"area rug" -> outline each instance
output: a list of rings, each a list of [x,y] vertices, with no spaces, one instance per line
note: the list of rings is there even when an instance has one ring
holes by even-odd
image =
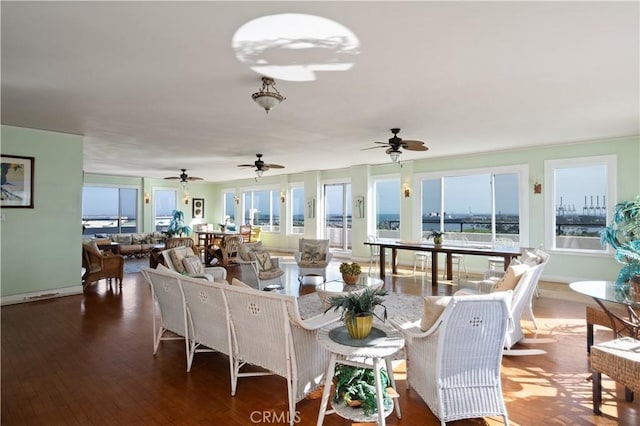
[[[149,267],[149,260],[148,256],[143,258],[129,258],[125,259],[124,266],[124,272],[128,274],[129,273],[139,273],[143,267]]]
[[[384,305],[387,309],[387,314],[389,319],[395,319],[401,321],[403,324],[414,323],[418,326],[421,319],[423,310],[423,297],[404,294],[390,293],[384,297]],[[319,296],[315,293],[311,293],[298,298],[298,305],[300,314],[303,319],[309,318],[324,312],[323,306]],[[377,313],[381,315],[382,311],[379,307]]]

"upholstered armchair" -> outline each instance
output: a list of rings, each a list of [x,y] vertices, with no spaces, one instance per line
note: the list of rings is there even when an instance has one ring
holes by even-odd
[[[242,243],[238,245],[237,252],[237,262],[240,266],[243,280],[255,288],[262,290],[266,288],[282,288],[282,278],[285,273],[279,266],[279,258],[275,257],[271,257],[269,252],[264,249],[260,241],[255,243]]]
[[[332,258],[332,254],[329,250],[329,239],[307,239],[303,238],[299,240],[299,251],[294,254],[295,260],[299,268],[298,279],[300,282],[304,276],[311,275],[322,276],[324,281],[326,281],[326,270]]]
[[[85,270],[82,280],[83,289],[91,283],[104,279],[110,281],[115,278],[117,283],[122,287],[122,282],[124,271],[124,258],[122,255],[112,254],[110,252],[104,253],[100,251],[95,243],[84,243],[82,251],[82,265]]]

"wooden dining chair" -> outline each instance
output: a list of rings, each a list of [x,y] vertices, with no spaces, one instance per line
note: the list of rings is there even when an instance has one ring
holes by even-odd
[[[239,228],[239,233],[242,237],[243,238],[243,242],[251,242],[252,228],[253,227],[249,224],[245,224],[247,225],[241,225]]]

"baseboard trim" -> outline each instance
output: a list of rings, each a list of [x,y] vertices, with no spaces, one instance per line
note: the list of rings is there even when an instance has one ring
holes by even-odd
[[[83,293],[83,289],[81,285],[79,286],[69,287],[58,289],[51,289],[38,292],[27,293],[15,295],[0,297],[0,306],[31,302],[67,296],[81,294]]]

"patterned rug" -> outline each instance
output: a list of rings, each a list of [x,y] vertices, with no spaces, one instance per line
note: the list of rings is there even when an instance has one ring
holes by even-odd
[[[412,323],[417,322],[418,326],[421,319],[423,310],[423,297],[393,293],[389,293],[384,299],[384,305],[387,309],[388,318],[401,319],[403,323]],[[322,303],[316,292],[298,297],[298,305],[300,314],[303,320],[323,313],[323,308]],[[379,308],[375,311],[380,315],[382,310]]]

